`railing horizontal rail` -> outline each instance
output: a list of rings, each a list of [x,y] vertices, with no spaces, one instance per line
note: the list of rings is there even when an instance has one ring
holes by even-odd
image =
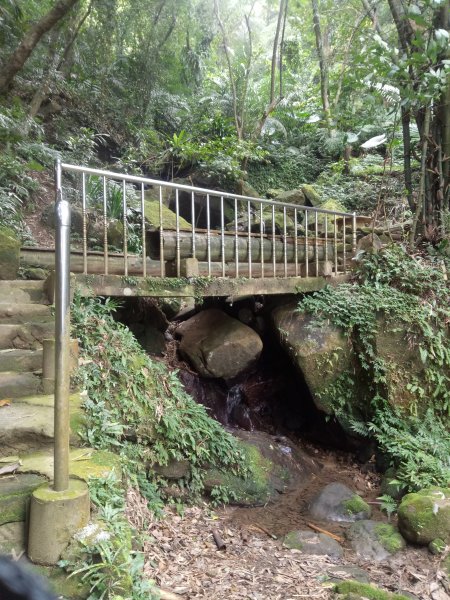
[[[233,200],[235,199],[245,201],[256,202],[268,205],[308,211],[345,217],[353,217],[353,213],[350,213],[315,207],[281,202],[264,198],[245,196],[222,191],[175,183],[138,176],[123,174],[112,171],[83,167],[62,162],[61,166],[63,170],[76,173],[83,173],[89,175],[95,175],[115,180],[159,186],[176,190],[176,189],[189,192],[195,191],[195,193],[210,195],[220,198],[221,197]]]

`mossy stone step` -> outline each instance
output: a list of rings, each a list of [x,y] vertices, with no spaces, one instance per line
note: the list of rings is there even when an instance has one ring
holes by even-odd
[[[43,475],[31,474],[21,474],[0,478],[0,525],[7,523],[24,521],[26,517],[28,501],[32,492],[47,481]]]
[[[4,303],[26,303],[49,304],[45,291],[45,281],[10,280],[0,281],[0,301]]]
[[[37,395],[17,399],[13,399],[10,406],[4,406],[0,408],[0,456],[7,456],[13,454],[18,454],[29,451],[37,451],[47,446],[53,442],[54,424],[54,395]],[[70,395],[70,410],[71,444],[75,445],[79,444],[79,432],[83,426],[84,414],[81,408],[82,400],[79,393]]]
[[[38,393],[41,387],[41,378],[31,372],[0,372],[0,399],[11,398],[17,398]]]
[[[0,324],[14,323],[12,324],[35,322],[50,321],[54,321],[54,320],[50,306],[42,304],[30,303],[4,302],[0,296]]]
[[[10,371],[19,372],[30,372],[37,371],[42,369],[43,353],[42,349],[34,350],[10,349],[0,350],[0,372]]]
[[[101,451],[86,447],[71,449],[69,457],[69,470],[70,476],[87,481],[91,477],[105,478],[113,472],[118,476],[120,475],[120,460],[117,455],[107,451]],[[53,477],[54,463],[53,448],[33,453],[20,455],[20,461],[22,464],[18,471],[20,473],[36,473],[44,476],[51,480]]]
[[[46,321],[39,323],[15,324],[0,324],[0,349],[30,349],[34,350],[42,347],[43,339],[52,338],[54,335],[54,321]]]

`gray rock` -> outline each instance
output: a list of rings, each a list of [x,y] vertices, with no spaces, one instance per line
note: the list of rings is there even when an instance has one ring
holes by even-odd
[[[371,513],[370,506],[358,495],[341,483],[331,483],[324,488],[315,498],[311,503],[310,508],[310,514],[316,519],[325,521],[346,522],[350,523],[355,521],[369,518]]]
[[[359,556],[365,560],[380,562],[387,559],[393,554],[403,549],[406,545],[404,540],[395,527],[389,524],[367,520],[364,520],[353,523],[346,533],[353,549]]]
[[[343,551],[339,543],[335,540],[327,535],[310,531],[305,531],[297,530],[291,532],[286,535],[283,541],[284,545],[291,549],[296,549],[301,550],[304,554],[315,555],[325,555],[335,559],[341,558],[343,554]]]
[[[305,195],[302,189],[300,188],[298,189],[290,190],[281,192],[275,199],[277,202],[281,202],[294,204],[301,205],[305,205]]]
[[[167,465],[153,464],[150,468],[150,470],[155,472],[160,475],[160,476],[170,480],[175,480],[180,479],[189,475],[190,471],[190,463],[186,460],[171,460]]]
[[[33,474],[24,474],[0,479],[0,525],[15,522],[21,522],[26,519],[27,513],[28,500],[35,489],[47,482],[46,478],[42,476]]]
[[[361,583],[369,583],[370,579],[368,573],[362,569],[358,567],[354,566],[335,566],[327,569],[328,581],[335,583],[339,583],[339,582],[347,579],[357,581]]]
[[[23,521],[16,521],[18,522],[7,523],[0,526],[0,554],[9,555],[15,555],[17,556],[26,551],[26,523]]]
[[[202,376],[210,378],[218,378],[231,379],[247,369],[258,360],[262,350],[263,344],[258,334],[249,327],[230,317],[219,309],[208,309],[197,314],[180,325],[176,331],[182,338],[179,348],[181,353]]]

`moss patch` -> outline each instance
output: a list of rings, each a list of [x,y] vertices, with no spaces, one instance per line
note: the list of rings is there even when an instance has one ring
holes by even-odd
[[[206,475],[205,482],[205,487],[210,490],[217,486],[221,486],[225,487],[233,501],[239,504],[248,505],[263,505],[268,501],[274,491],[274,487],[271,483],[271,477],[276,469],[276,465],[271,461],[263,456],[257,447],[245,442],[239,442],[244,454],[244,461],[248,469],[248,476],[244,478],[228,473],[214,469],[209,470]]]
[[[359,495],[355,494],[352,498],[343,501],[342,505],[343,505],[344,509],[348,515],[356,515],[362,513],[370,515],[371,511],[370,507]]]
[[[353,581],[346,581],[335,585],[335,591],[341,594],[355,594],[363,597],[368,600],[409,600],[406,596],[399,594],[395,594],[384,591],[372,585]]]
[[[158,201],[152,200],[145,200],[145,216],[146,220],[152,228],[159,228],[160,224],[160,206]],[[176,214],[164,205],[162,205],[162,216],[163,228],[175,230],[176,228]],[[179,227],[182,229],[186,229],[190,230],[192,227],[190,223],[180,216],[179,219]]]
[[[26,518],[29,498],[34,490],[46,482],[45,478],[38,475],[29,474],[15,476],[11,478],[6,478],[0,481],[0,525],[7,523],[24,521]]]
[[[375,527],[375,533],[377,538],[380,543],[389,553],[393,554],[397,552],[405,547],[405,543],[402,537],[398,532],[392,525],[385,523],[381,523]]]
[[[6,227],[0,227],[0,280],[8,280],[15,279],[19,270],[20,252],[20,242],[17,238],[12,230]]]
[[[33,565],[32,567],[34,571],[48,579],[51,590],[55,593],[57,597],[69,600],[85,600],[89,595],[89,584],[82,580],[82,574],[75,576],[70,576],[62,568],[56,567],[48,567]]]

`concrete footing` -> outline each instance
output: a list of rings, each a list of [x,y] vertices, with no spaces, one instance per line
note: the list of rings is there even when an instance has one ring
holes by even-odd
[[[74,479],[70,481],[68,490],[61,492],[54,491],[51,485],[41,487],[34,491],[31,497],[29,522],[28,551],[29,558],[36,563],[46,565],[53,565],[57,563],[63,551],[67,546],[73,534],[89,522],[90,514],[90,505],[88,488],[85,482]]]

